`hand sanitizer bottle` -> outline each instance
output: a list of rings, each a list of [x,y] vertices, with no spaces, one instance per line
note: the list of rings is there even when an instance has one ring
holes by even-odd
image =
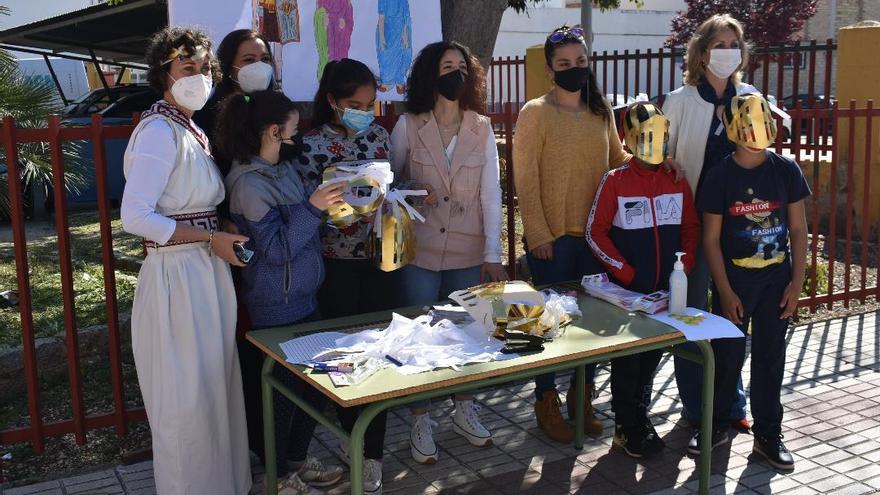
[[[684,266],[681,258],[686,253],[682,252],[676,252],[677,260],[674,264],[674,269],[670,275],[669,284],[670,291],[669,306],[669,313],[675,315],[684,314],[687,298],[687,277],[684,271]]]

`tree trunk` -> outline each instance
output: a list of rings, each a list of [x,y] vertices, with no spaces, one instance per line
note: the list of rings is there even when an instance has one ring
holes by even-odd
[[[502,17],[508,6],[508,0],[441,0],[441,19],[443,39],[457,41],[469,47],[482,64],[487,71],[491,60]]]

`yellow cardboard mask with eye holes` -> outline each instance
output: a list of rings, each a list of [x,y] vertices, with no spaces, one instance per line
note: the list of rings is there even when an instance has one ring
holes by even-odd
[[[736,144],[756,149],[765,149],[769,147],[775,142],[777,133],[777,126],[768,103],[764,97],[755,93],[748,93],[733,97],[730,104],[724,111],[723,118],[727,133],[728,139]]]
[[[635,157],[644,162],[656,165],[661,163],[665,160],[668,140],[669,121],[655,104],[648,102],[635,102],[629,106],[623,118],[624,134],[625,143]]]

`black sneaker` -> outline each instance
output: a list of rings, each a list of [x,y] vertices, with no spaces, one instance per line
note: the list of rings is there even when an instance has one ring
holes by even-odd
[[[712,436],[712,447],[713,449],[729,441],[728,430],[714,430]],[[700,431],[697,431],[690,441],[687,448],[688,454],[695,456],[700,456]]]
[[[753,451],[762,456],[776,469],[789,471],[794,469],[794,459],[790,452],[785,446],[782,441],[782,435],[767,437],[755,435]]]
[[[646,442],[644,428],[627,428],[620,425],[616,425],[613,443],[621,448],[629,456],[635,458],[642,458],[647,454],[646,449]]]
[[[652,455],[661,453],[665,447],[665,442],[661,439],[650,420],[647,418],[644,426],[645,434],[645,446],[646,454]]]

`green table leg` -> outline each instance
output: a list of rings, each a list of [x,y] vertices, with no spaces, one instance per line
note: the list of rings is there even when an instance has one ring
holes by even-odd
[[[364,463],[364,439],[366,431],[370,424],[377,415],[387,407],[386,402],[376,402],[367,406],[360,412],[351,432],[348,446],[349,448],[348,452],[350,460],[350,493],[353,495],[363,495],[364,491],[363,479]]]
[[[265,470],[265,491],[266,495],[277,495],[277,457],[275,439],[274,415],[273,387],[270,380],[276,361],[270,357],[266,357],[262,369],[262,377],[261,381],[263,409],[264,448]]]
[[[583,405],[585,404],[585,365],[581,364],[575,368],[575,400],[577,405],[575,408],[575,432],[574,445],[575,449],[580,450],[583,448],[585,427],[585,413]]]
[[[705,340],[695,342],[702,354],[703,360],[703,396],[701,430],[701,440],[699,465],[699,494],[708,495],[711,472],[711,460],[714,392],[715,366],[714,354],[710,342]]]

